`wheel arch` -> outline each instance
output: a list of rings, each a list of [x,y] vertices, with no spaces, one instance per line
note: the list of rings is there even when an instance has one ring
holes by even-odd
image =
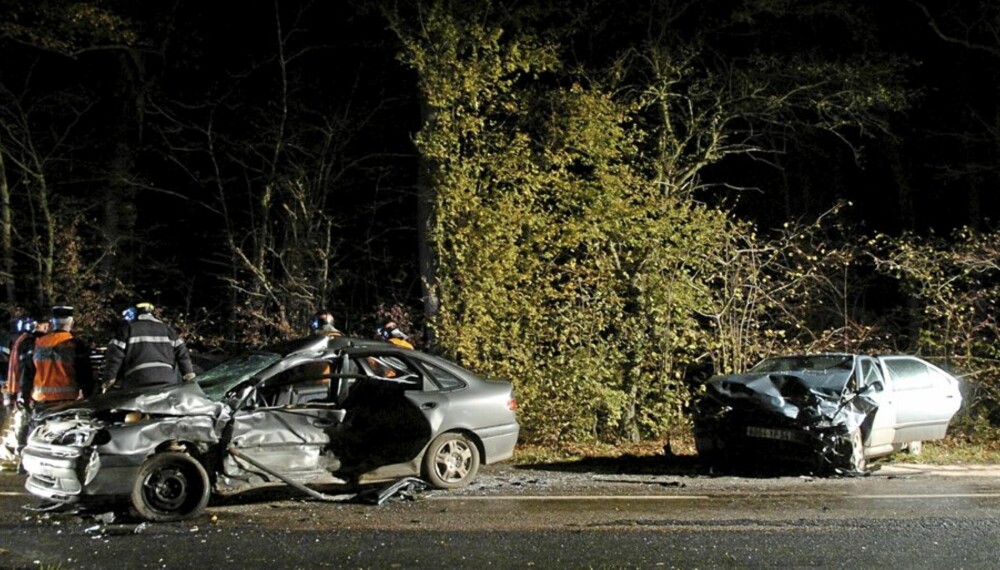
[[[461,434],[470,440],[476,447],[480,457],[480,464],[488,464],[486,460],[485,446],[483,442],[476,432],[468,428],[462,427],[454,427],[449,429],[441,431],[431,437],[420,456],[422,458],[426,453],[433,441],[445,434],[454,433]]]

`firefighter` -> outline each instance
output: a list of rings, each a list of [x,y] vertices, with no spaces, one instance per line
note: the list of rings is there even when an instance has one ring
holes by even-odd
[[[172,327],[155,317],[155,308],[151,303],[143,302],[135,305],[135,320],[129,320],[131,314],[128,309],[123,315],[123,322],[115,336],[108,344],[102,381],[105,391],[113,385],[117,388],[125,388],[170,385],[194,380],[196,376],[188,348]]]
[[[339,337],[344,336],[342,332],[334,326],[334,318],[332,313],[327,310],[323,310],[316,313],[311,317],[309,325],[312,334],[324,334],[330,337]]]
[[[35,338],[48,332],[49,322],[37,323],[32,317],[24,317],[16,322],[17,335],[10,347],[10,356],[7,369],[7,374],[3,387],[4,406],[7,413],[0,434],[0,462],[16,461],[21,434],[27,428],[28,410],[21,404],[20,389],[22,374],[27,362],[31,362]],[[31,374],[34,368],[30,366]]]
[[[394,321],[388,320],[381,326],[376,329],[378,337],[398,347],[410,349],[414,349],[414,345],[410,341],[409,336],[402,332]]]
[[[53,307],[51,321],[51,330],[36,337],[28,360],[28,352],[23,350],[20,391],[22,404],[29,407],[34,404],[48,404],[87,397],[93,392],[93,384],[88,347],[71,333],[74,324],[73,307],[63,305]]]
[[[17,320],[15,326],[15,334],[7,352],[8,356],[7,375],[3,387],[4,408],[9,412],[14,405],[18,393],[20,366],[18,359],[18,354],[25,340],[32,337],[36,327],[36,321],[30,317],[26,317]]]

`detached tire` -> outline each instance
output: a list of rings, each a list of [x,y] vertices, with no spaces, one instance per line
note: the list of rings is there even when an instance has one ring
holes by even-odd
[[[141,467],[131,495],[131,503],[139,515],[146,520],[157,522],[169,522],[183,520],[194,517],[201,513],[207,505],[210,493],[210,485],[207,473],[202,465],[188,454],[174,452],[166,452],[153,455]]]
[[[428,447],[424,456],[422,468],[424,479],[436,488],[447,489],[463,487],[469,484],[477,474],[480,464],[480,457],[478,449],[474,443],[461,433],[451,432],[440,435],[434,439]]]

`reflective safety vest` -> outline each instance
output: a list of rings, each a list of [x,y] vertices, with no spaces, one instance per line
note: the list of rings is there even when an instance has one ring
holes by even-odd
[[[403,348],[414,350],[414,346],[409,342],[405,340],[398,338],[393,337],[388,340],[388,342],[398,347]]]
[[[55,331],[39,337],[36,341],[33,358],[35,373],[33,382],[32,399],[38,402],[47,402],[77,399],[81,392],[76,380],[75,362],[77,343],[72,334],[66,331]]]

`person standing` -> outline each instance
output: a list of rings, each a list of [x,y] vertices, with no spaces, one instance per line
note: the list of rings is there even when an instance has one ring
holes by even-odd
[[[409,336],[400,330],[396,322],[392,320],[388,320],[381,326],[377,328],[376,332],[378,337],[398,347],[410,349],[414,349],[414,346],[410,340]]]
[[[30,317],[25,317],[17,320],[15,328],[16,333],[7,350],[7,374],[3,386],[3,404],[6,412],[11,413],[19,390],[19,383],[20,363],[18,359],[18,354],[24,341],[32,336],[36,328],[36,322]]]
[[[74,325],[73,307],[63,305],[52,307],[51,330],[36,337],[30,353],[22,349],[22,365],[20,387],[21,400],[24,405],[48,404],[87,397],[93,392],[94,384],[91,369],[88,347],[71,332]]]
[[[150,302],[135,304],[135,320],[125,319],[115,336],[108,344],[102,381],[105,391],[112,386],[126,388],[170,385],[194,380],[196,376],[187,346],[172,327],[155,317],[154,312],[155,308]]]
[[[4,406],[7,413],[0,434],[0,462],[16,462],[21,434],[26,428],[28,420],[28,411],[23,405],[20,388],[23,371],[32,356],[35,339],[49,331],[49,321],[38,323],[31,317],[25,317],[17,321],[18,335],[11,344],[6,378],[3,387]],[[29,368],[33,375],[33,367]]]
[[[88,347],[71,333],[74,324],[73,307],[62,305],[53,307],[50,321],[52,330],[35,337],[29,352],[22,343],[20,358],[21,364],[18,406],[23,419],[17,428],[17,456],[25,445],[29,434],[34,427],[29,419],[38,408],[90,396],[94,387]],[[36,327],[36,336],[40,328]],[[48,330],[43,326],[42,331]]]
[[[344,336],[342,332],[334,326],[334,318],[332,312],[325,310],[321,310],[314,314],[310,320],[309,325],[311,334],[324,334],[330,337],[339,337]]]

